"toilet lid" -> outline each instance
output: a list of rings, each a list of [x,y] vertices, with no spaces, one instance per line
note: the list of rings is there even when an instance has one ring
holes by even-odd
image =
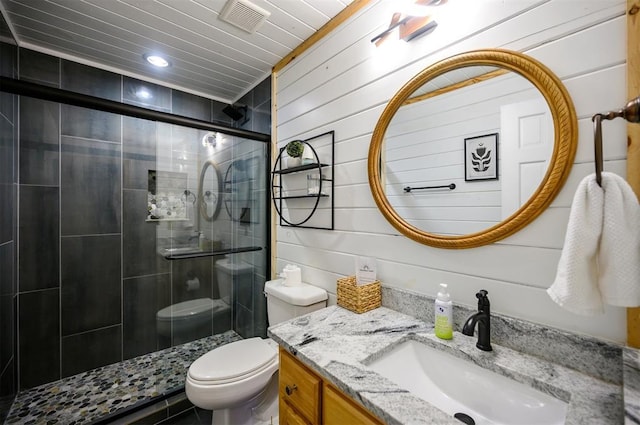
[[[298,285],[292,286],[284,286],[284,279],[277,279],[275,280],[267,281],[265,284],[265,290],[266,294],[273,296],[289,304],[300,306],[307,306],[327,300],[328,296],[327,292],[324,289],[302,282]]]
[[[266,366],[275,360],[277,356],[277,350],[272,346],[265,342],[262,338],[256,337],[227,344],[212,350],[195,360],[189,368],[188,374],[192,379],[200,381],[223,381],[228,382],[239,379],[253,372]]]

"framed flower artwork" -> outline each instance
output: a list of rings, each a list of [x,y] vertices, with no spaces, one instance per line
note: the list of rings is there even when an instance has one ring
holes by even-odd
[[[465,163],[465,181],[488,180],[498,180],[498,133],[490,134],[472,137],[464,139]]]

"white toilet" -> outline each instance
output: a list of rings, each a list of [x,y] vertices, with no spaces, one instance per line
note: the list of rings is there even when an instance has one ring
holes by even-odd
[[[279,365],[277,344],[271,340],[256,337],[230,343],[212,350],[195,360],[189,368],[185,384],[186,395],[193,404],[204,409],[213,410],[212,425],[228,424],[241,425],[268,424],[278,415],[278,385],[277,372]],[[298,286],[284,286],[281,279],[265,282],[265,294],[267,298],[267,314],[271,325],[326,307],[327,295],[326,290],[303,283]]]
[[[156,315],[157,333],[162,344],[176,345],[196,340],[205,336],[211,335],[213,322],[213,335],[222,332],[231,328],[231,292],[234,280],[237,286],[244,285],[250,285],[254,270],[253,266],[244,262],[234,263],[227,258],[216,261],[215,265],[218,289],[220,299],[200,298],[185,301],[174,304],[159,310]]]

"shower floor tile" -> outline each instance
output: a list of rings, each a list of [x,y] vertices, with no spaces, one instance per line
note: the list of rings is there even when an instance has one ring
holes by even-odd
[[[17,395],[5,423],[10,424],[55,424],[74,425],[87,424],[126,409],[152,401],[158,397],[183,387],[187,369],[193,361],[213,348],[242,339],[234,330],[227,332],[134,358],[79,374],[21,392]]]

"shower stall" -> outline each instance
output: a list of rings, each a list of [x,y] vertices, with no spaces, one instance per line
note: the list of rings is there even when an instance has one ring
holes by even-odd
[[[166,367],[156,362],[188,351],[193,354],[235,339],[266,335],[266,306],[262,291],[269,269],[270,211],[267,186],[270,156],[270,83],[268,79],[241,100],[248,105],[236,109],[233,117],[224,111],[226,104],[22,48],[3,49],[3,62],[10,51],[16,54],[12,70],[4,70],[0,85],[3,111],[1,164],[12,164],[13,173],[2,181],[3,218],[12,217],[13,229],[0,243],[2,274],[2,368],[13,369],[15,378],[2,384],[14,396],[41,386],[82,376],[98,377],[109,365],[140,364],[158,374]],[[180,388],[184,381],[172,378],[169,384],[144,390],[158,397]]]

